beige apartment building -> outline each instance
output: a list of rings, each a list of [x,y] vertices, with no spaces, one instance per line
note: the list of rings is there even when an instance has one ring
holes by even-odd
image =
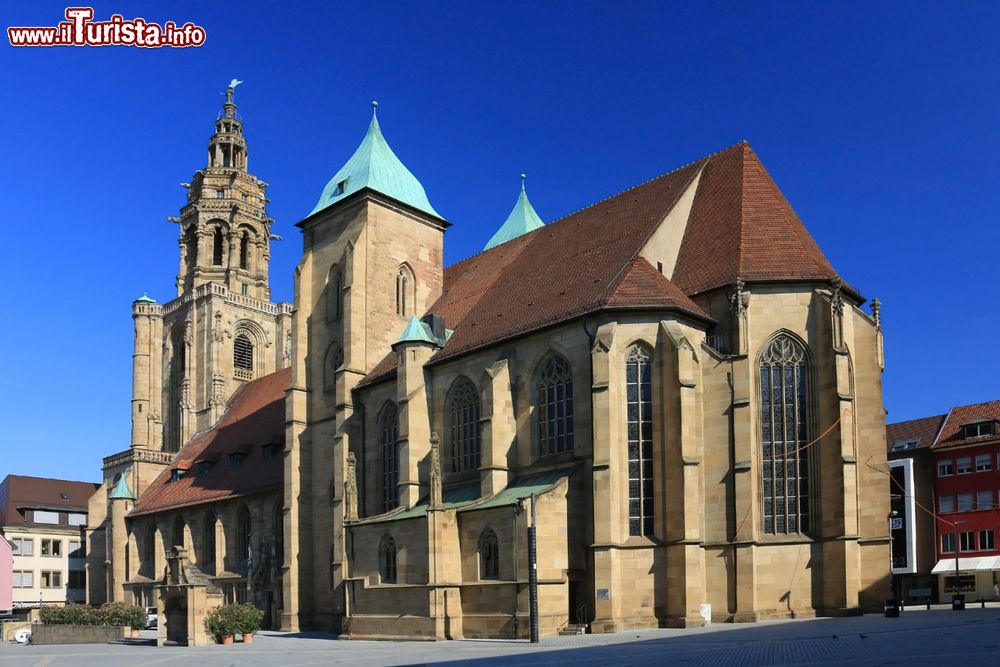
[[[13,553],[12,590],[13,609],[17,611],[52,604],[58,605],[86,600],[86,550],[85,532],[89,499],[100,486],[90,483],[13,475],[8,475],[0,485],[0,535],[11,544]]]
[[[528,633],[528,505],[537,498],[539,617],[543,635],[580,625],[593,632],[857,612],[880,607],[889,585],[882,335],[878,301],[862,311],[866,299],[833,268],[747,143],[736,144],[544,225],[522,188],[512,211],[480,253],[447,268],[442,259],[447,222],[389,146],[374,115],[358,150],[336,171],[311,213],[298,223],[303,243],[292,304],[270,304],[266,269],[270,222],[246,161],[247,149],[230,89],[209,148],[209,166],[196,174],[180,217],[181,272],[176,299],[161,306],[146,297],[132,305],[136,329],[132,448],[104,459],[105,485],[90,506],[91,573],[108,560],[107,582],[90,586],[90,600],[139,598],[156,588],[171,548],[181,546],[211,592],[260,604],[275,628],[334,630],[359,638],[521,637]]]

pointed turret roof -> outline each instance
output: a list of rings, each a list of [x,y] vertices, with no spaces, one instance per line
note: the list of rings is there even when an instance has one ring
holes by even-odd
[[[490,239],[483,249],[487,250],[544,226],[544,223],[535,211],[528,198],[524,186],[525,174],[521,174],[521,190],[514,207],[501,227]]]
[[[136,500],[135,496],[128,485],[125,475],[121,475],[109,494],[109,499],[114,500],[120,499],[127,500]]]
[[[353,155],[326,185],[320,198],[310,215],[314,214],[343,199],[365,188],[369,188],[437,218],[442,218],[430,204],[423,187],[414,175],[408,170],[394,153],[382,135],[375,111],[365,137]],[[373,109],[378,104],[373,102]]]
[[[147,295],[149,294],[145,292],[142,296],[136,299],[135,302],[139,302],[156,303],[156,301]]]
[[[415,316],[411,317],[399,339],[395,344],[409,343],[414,342],[423,342],[437,345],[437,342],[425,323],[420,320]]]

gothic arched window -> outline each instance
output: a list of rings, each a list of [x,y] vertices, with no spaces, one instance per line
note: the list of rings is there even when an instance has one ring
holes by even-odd
[[[245,505],[241,505],[237,517],[236,528],[235,555],[237,562],[245,562],[250,556],[250,551],[252,532],[252,528],[251,517],[249,511]]]
[[[383,541],[380,547],[379,560],[379,571],[381,583],[386,584],[395,584],[397,581],[397,551],[395,542],[392,537],[387,537]]]
[[[171,548],[178,547],[185,547],[185,523],[182,517],[178,516],[175,520],[173,526]]]
[[[221,227],[216,227],[213,236],[213,265],[220,266],[223,264],[223,233]]]
[[[235,376],[240,379],[249,379],[252,377],[253,365],[253,344],[249,336],[244,333],[239,333],[234,340],[234,367],[236,371]]]
[[[809,407],[807,399],[807,354],[803,345],[790,335],[782,333],[772,339],[764,348],[759,361],[761,410],[761,470],[763,505],[763,524],[765,534],[806,533],[809,528],[809,464],[808,450],[804,449],[808,439]]]
[[[381,411],[378,418],[378,431],[381,466],[382,498],[382,511],[387,512],[395,508],[398,503],[397,485],[399,480],[399,451],[397,443],[398,431],[398,418],[396,405],[389,401]]]
[[[480,539],[479,545],[480,579],[499,579],[500,573],[500,568],[499,547],[497,535],[491,528],[487,528],[482,535]]]
[[[628,448],[628,464],[629,536],[653,535],[654,525],[653,436],[651,377],[651,355],[644,346],[634,345],[627,349],[625,361],[626,381],[626,401]]]
[[[413,275],[408,266],[402,264],[397,271],[396,280],[396,311],[398,316],[403,317],[407,317],[413,313],[414,285],[415,281]]]
[[[199,561],[202,566],[216,563],[216,515],[210,510],[205,513],[203,518],[202,533],[202,546],[201,555]]]
[[[145,572],[148,576],[155,576],[156,534],[157,533],[155,523],[150,522],[144,534],[142,542],[142,554],[140,558],[140,569]]]
[[[283,566],[284,550],[284,536],[283,529],[284,523],[283,502],[280,500],[276,502],[274,509],[273,529],[274,539],[274,560],[273,567],[275,572],[280,572]]]
[[[540,454],[544,456],[572,451],[574,447],[573,404],[573,383],[571,369],[566,359],[557,354],[552,354],[542,365],[536,380]]]
[[[323,378],[323,387],[324,391],[329,392],[335,391],[336,385],[336,372],[344,363],[344,358],[343,349],[334,341],[327,350],[324,361]]]
[[[481,443],[479,428],[480,406],[478,391],[472,382],[463,377],[458,380],[449,391],[446,402],[446,425],[448,440],[447,446],[451,462],[451,471],[475,470],[479,467]]]
[[[328,275],[326,296],[326,317],[328,322],[333,322],[340,318],[342,313],[343,276],[337,265],[333,265]]]

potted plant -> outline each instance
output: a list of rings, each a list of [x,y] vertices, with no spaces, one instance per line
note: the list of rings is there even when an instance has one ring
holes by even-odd
[[[263,621],[264,613],[254,605],[249,603],[236,606],[235,611],[237,632],[242,635],[244,643],[251,643],[253,640],[253,635],[260,630]]]
[[[236,625],[236,618],[232,608],[236,605],[223,605],[212,610],[206,614],[204,622],[205,628],[215,639],[217,643],[226,644],[232,644],[234,640],[234,636],[237,630]]]

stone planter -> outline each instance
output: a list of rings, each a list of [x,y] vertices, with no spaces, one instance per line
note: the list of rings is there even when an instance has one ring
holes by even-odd
[[[249,634],[243,634],[242,638],[244,643],[252,643],[253,641],[253,634],[251,633]]]

